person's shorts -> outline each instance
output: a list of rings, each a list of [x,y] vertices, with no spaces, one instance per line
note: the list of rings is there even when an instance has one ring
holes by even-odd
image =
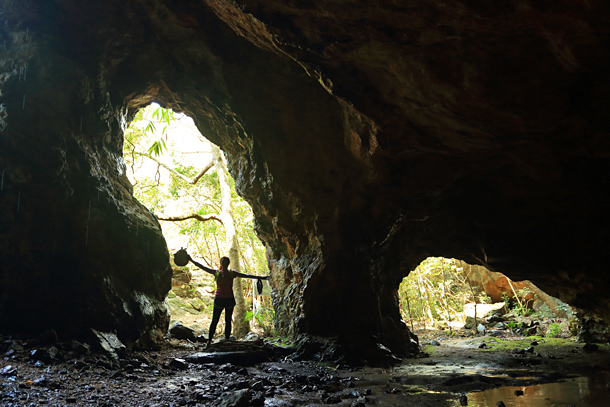
[[[228,308],[232,308],[236,306],[235,298],[215,298],[214,301],[214,307],[220,308],[223,309]]]

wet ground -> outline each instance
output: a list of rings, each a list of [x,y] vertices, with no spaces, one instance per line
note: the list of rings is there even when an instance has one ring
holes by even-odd
[[[506,407],[515,406],[540,407],[551,406],[601,407],[610,405],[610,395],[606,387],[607,383],[590,377],[580,377],[572,379],[568,379],[553,383],[528,386],[507,386],[470,394],[468,398],[468,406],[475,407],[497,406],[499,400],[505,402]]]
[[[101,355],[77,356],[57,345],[58,351],[54,358],[43,361],[45,353],[37,355],[31,352],[46,350],[12,347],[0,361],[0,406],[266,406],[270,407],[335,405],[342,406],[460,406],[460,401],[474,407],[495,406],[501,401],[507,406],[610,406],[609,376],[610,350],[608,345],[588,348],[569,340],[530,338],[518,340],[500,340],[491,337],[439,340],[437,346],[427,344],[432,340],[423,340],[422,350],[430,356],[407,360],[403,364],[388,369],[339,367],[304,361],[293,361],[288,357],[276,356],[277,361],[269,361],[268,354],[248,343],[240,352],[217,343],[210,351],[191,344],[175,344],[154,352],[132,352],[124,355],[118,362]],[[485,393],[473,392],[511,386]],[[555,387],[538,386],[545,383],[555,383]]]

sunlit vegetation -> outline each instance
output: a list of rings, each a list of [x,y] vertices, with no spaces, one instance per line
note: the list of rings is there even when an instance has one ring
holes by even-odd
[[[484,335],[488,334],[514,338],[524,336],[540,335],[549,338],[568,338],[578,333],[580,325],[570,306],[546,294],[529,281],[516,282],[502,274],[492,272],[484,267],[471,265],[460,260],[437,257],[430,257],[424,261],[403,280],[399,288],[399,305],[403,319],[417,335],[443,330],[449,334]]]
[[[464,267],[461,261],[453,259],[437,258],[430,257],[424,261],[404,279],[399,288],[400,307],[403,317],[413,329],[431,327],[438,321],[449,323],[457,321],[464,310],[464,304],[471,302],[490,302],[484,293],[479,293],[470,284],[464,272]]]
[[[480,324],[488,324],[482,328],[486,329],[498,323],[489,324],[483,317],[476,321],[476,304],[490,304],[492,301],[476,278],[477,273],[472,273],[472,266],[460,260],[444,258],[431,258],[424,261],[401,282],[399,289],[399,307],[404,320],[414,331],[430,329],[460,329],[466,327],[476,334]],[[505,276],[501,276],[507,284],[499,301],[505,304],[503,316],[495,321],[501,321],[502,329],[510,333],[521,334],[539,333],[549,337],[569,336],[568,319],[562,319],[545,316],[531,307],[538,299],[536,293],[527,288],[520,288],[521,284],[513,282]],[[469,322],[465,312],[467,307],[475,310],[474,321]],[[570,316],[569,305],[558,302],[559,306]],[[485,274],[490,272],[481,267]]]
[[[222,221],[223,199],[218,168],[212,164],[214,146],[199,132],[190,118],[155,105],[151,105],[139,111],[125,135],[124,152],[128,176],[134,187],[134,196],[159,218],[170,252],[186,246],[191,255],[210,267],[217,268],[219,257],[228,255],[229,245],[227,231]],[[268,274],[265,249],[253,230],[253,216],[251,208],[235,191],[234,180],[228,175],[227,180],[230,187],[230,214],[233,219],[241,271],[251,274],[264,275]],[[207,318],[211,318],[214,282],[209,275],[187,266],[183,269],[186,274],[183,285],[175,287],[170,295],[170,303],[187,311],[183,316],[173,315],[174,319],[191,318],[192,325],[206,329]],[[244,285],[246,312],[243,318],[255,324],[255,328],[267,335],[272,334],[274,313],[269,297],[256,297],[262,303],[253,312],[251,287],[248,280]],[[184,298],[189,299],[182,304],[177,301]]]

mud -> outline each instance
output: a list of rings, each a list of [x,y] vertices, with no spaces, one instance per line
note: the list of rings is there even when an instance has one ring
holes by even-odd
[[[278,354],[261,363],[260,354],[250,359],[232,359],[232,363],[226,362],[219,347],[206,349],[197,344],[175,344],[153,352],[131,352],[114,361],[100,355],[77,356],[60,352],[55,360],[42,361],[31,352],[42,350],[23,347],[23,351],[8,351],[0,362],[0,405],[5,406],[185,406],[319,406],[323,405],[356,406],[457,406],[461,397],[468,396],[471,406],[489,405],[478,401],[472,392],[507,386],[523,389],[528,386],[574,380],[593,380],[605,389],[609,380],[610,350],[607,345],[587,348],[570,340],[532,338],[505,340],[490,337],[438,340],[439,346],[422,344],[423,357],[406,360],[400,365],[387,369],[363,367],[353,368],[310,361],[296,361]]]

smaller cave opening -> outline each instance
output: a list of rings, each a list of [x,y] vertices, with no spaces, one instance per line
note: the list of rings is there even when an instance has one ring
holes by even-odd
[[[231,257],[230,269],[253,275],[269,275],[265,249],[255,232],[252,208],[236,192],[235,183],[228,170],[222,150],[202,135],[190,117],[154,103],[140,109],[125,132],[123,151],[127,176],[133,187],[133,196],[158,219],[170,253],[173,283],[166,299],[171,311],[170,334],[175,339],[207,340],[212,314],[217,283],[214,276],[189,263],[183,266],[176,265],[171,255],[184,247],[194,260],[205,266],[215,270],[219,268],[219,259],[224,256]],[[255,283],[259,280],[235,278],[233,288],[237,304],[233,313],[232,334],[240,339],[252,331],[261,337],[275,336],[273,309],[269,285],[264,281],[263,292],[259,293]],[[216,327],[216,338],[221,337],[225,327],[224,315]]]
[[[571,306],[547,294],[529,280],[514,281],[502,273],[491,271],[484,266],[469,264],[459,259],[436,257],[428,257],[402,281],[398,290],[400,311],[403,319],[414,333],[424,340],[428,338],[474,336],[492,336],[500,338],[534,337],[553,338],[569,338],[578,336],[581,329],[577,313]]]
[[[412,383],[412,377],[426,377],[428,386],[440,377],[443,388],[462,394],[452,405],[484,406],[525,405],[531,406],[568,405],[596,406],[609,404],[608,381],[608,329],[601,321],[549,295],[528,280],[514,281],[504,274],[454,258],[430,257],[420,263],[401,283],[398,291],[400,311],[405,322],[418,337],[423,364],[407,361],[393,371],[397,383]]]

